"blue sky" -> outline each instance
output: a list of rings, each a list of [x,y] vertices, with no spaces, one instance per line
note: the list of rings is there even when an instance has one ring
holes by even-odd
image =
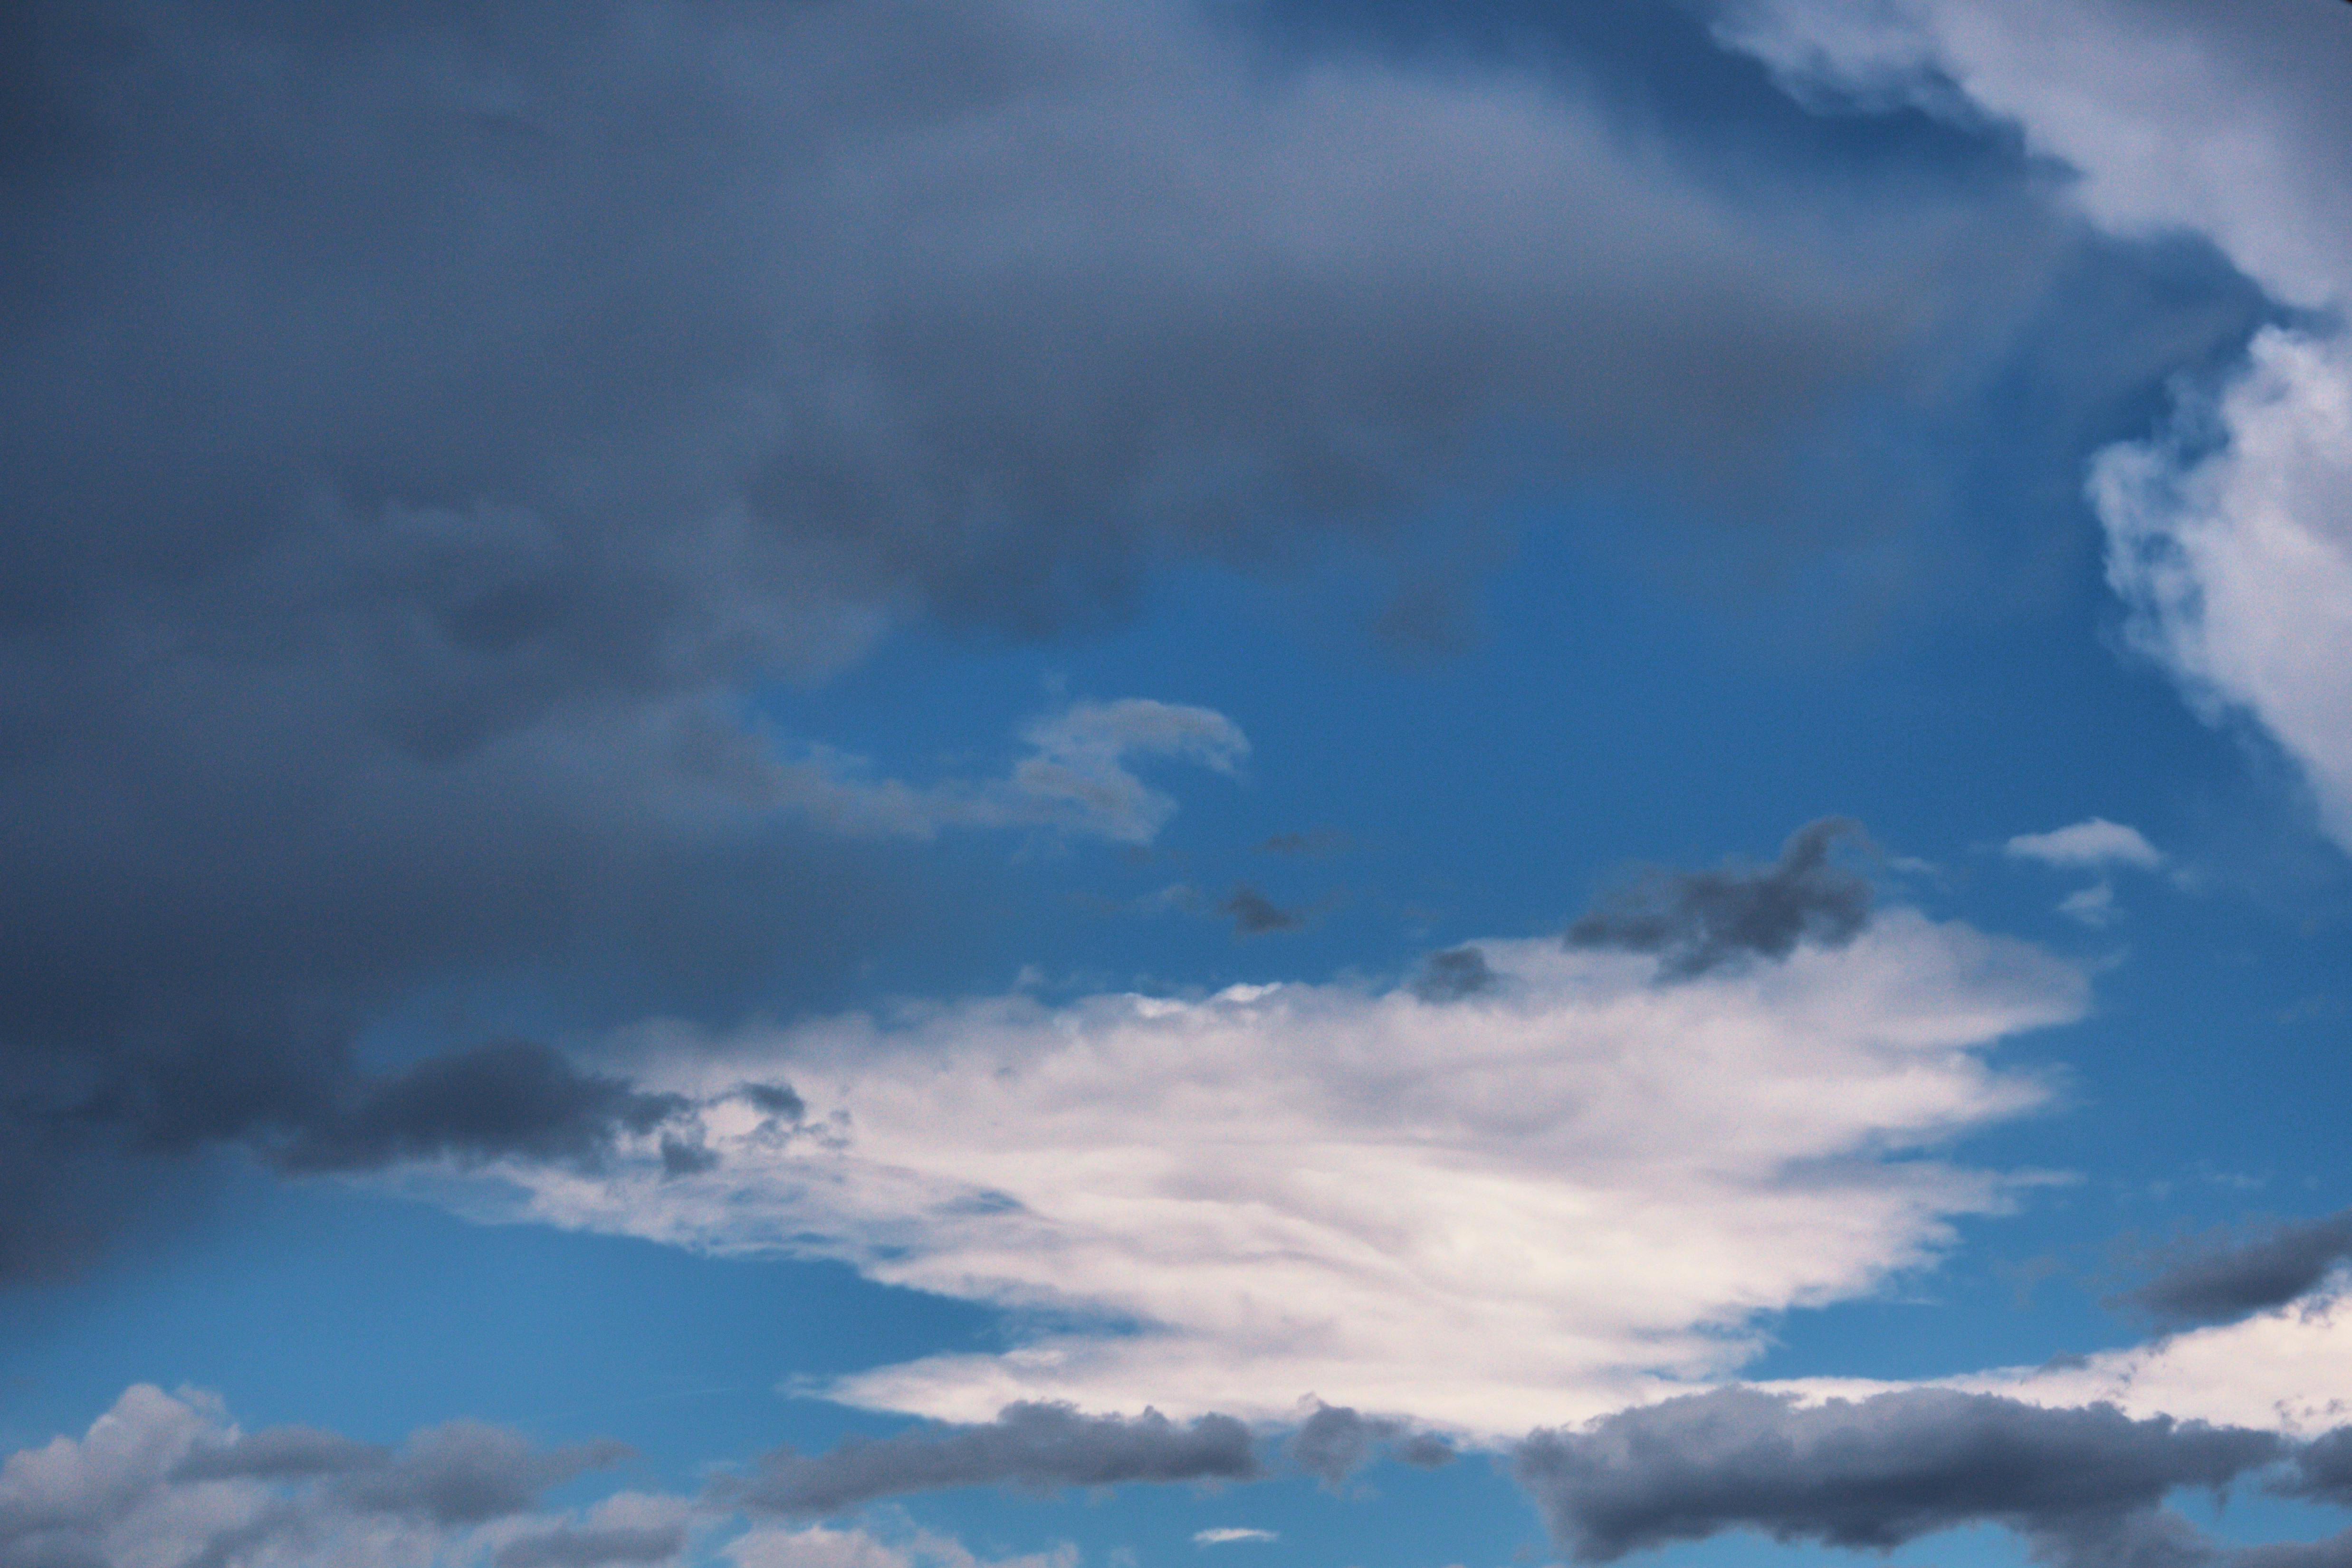
[[[37,8],[12,27],[8,399],[0,900],[19,937],[0,966],[0,1563],[1118,1568],[1201,1560],[1406,1568],[1518,1562],[2331,1564],[2352,1497],[2352,1185],[2339,1110],[2352,1095],[2352,190],[2343,153],[2352,16],[2317,0],[1478,5],[1063,5],[1031,0],[742,10],[666,3],[583,13]]]

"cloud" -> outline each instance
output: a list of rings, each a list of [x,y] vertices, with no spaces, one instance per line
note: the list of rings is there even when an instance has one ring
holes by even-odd
[[[182,1563],[211,1568],[640,1568],[680,1561],[698,1540],[739,1568],[1078,1568],[1073,1548],[983,1563],[952,1538],[883,1517],[860,1529],[780,1529],[756,1521],[746,1530],[729,1500],[618,1491],[578,1510],[546,1510],[540,1494],[625,1455],[611,1443],[539,1450],[513,1432],[465,1421],[420,1431],[393,1448],[301,1426],[241,1433],[212,1396],[133,1385],[79,1438],[65,1436],[0,1458],[0,1564],[19,1568],[62,1564]],[[1248,1437],[1236,1422],[1170,1429],[1149,1419],[1063,1430],[1066,1440],[1094,1448],[1094,1473],[1135,1462],[1142,1447],[1167,1438],[1160,1463],[1142,1459],[1140,1479],[1176,1479],[1177,1452],[1190,1440],[1247,1465]],[[1086,1473],[1069,1456],[1034,1450],[1015,1462],[1025,1472]]]
[[[539,1512],[542,1491],[625,1457],[626,1450],[608,1442],[546,1451],[503,1429],[462,1422],[419,1432],[394,1449],[304,1427],[239,1434],[210,1398],[133,1385],[79,1439],[62,1436],[0,1460],[0,1562],[10,1564],[146,1563],[362,1564],[393,1562],[495,1563],[501,1568],[577,1568],[673,1561],[685,1544],[686,1511],[679,1500],[621,1494],[576,1519]]]
[[[919,1529],[834,1529],[820,1525],[792,1529],[767,1527],[748,1531],[723,1547],[723,1555],[737,1568],[1079,1568],[1080,1555],[1074,1547],[1065,1545],[1049,1552],[1003,1558],[980,1559],[952,1537]]]
[[[2339,719],[2352,702],[2352,340],[2272,330],[2255,338],[2245,370],[2210,409],[2189,408],[2168,437],[2105,452],[2095,468],[2091,487],[2110,541],[2108,579],[2132,612],[2126,632],[2132,645],[2173,672],[2205,717],[2249,716],[2297,763],[2315,798],[2322,827],[2341,846],[2352,850],[2352,742]]]
[[[1217,912],[1234,919],[1235,935],[1248,936],[1298,931],[1306,925],[1306,918],[1298,911],[1275,905],[1262,891],[1246,884],[1237,884],[1230,894],[1214,906]]]
[[[587,1528],[563,1526],[537,1534],[518,1537],[499,1547],[492,1560],[495,1568],[602,1568],[608,1564],[648,1564],[672,1562],[683,1552],[688,1533],[683,1521],[666,1524]]]
[[[1034,1490],[1148,1481],[1250,1479],[1259,1472],[1248,1427],[1228,1416],[1207,1415],[1181,1426],[1150,1410],[1136,1417],[1087,1416],[1066,1405],[1024,1402],[1008,1406],[991,1423],[940,1431],[917,1430],[880,1439],[852,1439],[821,1456],[804,1456],[785,1448],[764,1458],[748,1479],[720,1484],[715,1495],[746,1510],[807,1516],[836,1513],[881,1498],[954,1487],[1007,1484]]]
[[[1371,1458],[1376,1449],[1384,1447],[1399,1461],[1428,1468],[1440,1468],[1454,1457],[1451,1447],[1431,1433],[1415,1432],[1408,1423],[1391,1419],[1367,1417],[1351,1408],[1318,1404],[1291,1437],[1286,1449],[1291,1461],[1335,1490]]]
[[[1146,784],[1128,765],[1134,758],[1180,758],[1231,775],[1249,752],[1249,742],[1231,721],[1212,710],[1141,699],[1106,702],[1078,701],[1025,726],[1022,736],[1031,749],[1001,781],[945,781],[926,786],[867,778],[863,762],[818,749],[805,762],[781,762],[763,752],[752,738],[735,732],[709,731],[707,766],[724,771],[729,784],[751,802],[810,817],[842,834],[929,839],[945,828],[1045,828],[1129,844],[1150,843],[1178,808],[1174,798]]]
[[[2210,1238],[2192,1247],[2148,1281],[2119,1298],[2168,1326],[2225,1323],[2291,1302],[2315,1290],[2336,1267],[2352,1258],[2352,1210],[2313,1220],[2280,1225],[2250,1238]]]
[[[2032,148],[2074,169],[2074,197],[2092,218],[2119,235],[2193,232],[2210,240],[2279,302],[2311,314],[2303,327],[2269,326],[2253,336],[2242,366],[2217,398],[2188,386],[2169,432],[2107,449],[2093,468],[2089,492],[2107,534],[2107,577],[2129,612],[2128,641],[2172,673],[2202,715],[2250,717],[2301,766],[2327,834],[2352,849],[2352,744],[2337,720],[2352,695],[2352,345],[2340,322],[2352,286],[2352,197],[2341,177],[2341,149],[2352,127],[2340,86],[2352,49],[2338,6],[2198,0],[2153,12],[2122,1],[1897,0],[1865,9],[1812,0],[1759,0],[1726,8],[1724,36],[1764,58],[1798,89],[2011,121]]]
[[[711,1168],[673,1174],[652,1140],[625,1140],[601,1170],[511,1165],[465,1199],[469,1212],[627,1234],[703,1250],[832,1257],[895,1285],[1049,1314],[1066,1327],[994,1354],[951,1354],[859,1373],[825,1386],[833,1398],[979,1424],[1017,1400],[1287,1421],[1307,1394],[1465,1434],[1510,1435],[1727,1374],[1760,1348],[1763,1314],[1864,1293],[1937,1253],[1952,1216],[2001,1207],[2011,1184],[1936,1156],[1955,1139],[2042,1103],[2044,1085],[1985,1059],[1995,1041],[2080,1015],[2083,974],[2038,950],[1895,908],[1841,946],[1798,945],[1780,963],[1722,966],[1661,986],[1662,958],[1523,940],[1478,943],[1500,984],[1471,1006],[1345,984],[1242,986],[1200,1000],[1102,994],[1052,1006],[1023,994],[727,1034],[651,1026],[615,1044],[644,1063],[647,1089],[696,1100]],[[819,1135],[787,1136],[714,1095],[788,1070]]]
[[[1261,1529],[1240,1527],[1221,1527],[1202,1530],[1195,1532],[1192,1539],[1196,1545],[1204,1546],[1244,1542],[1272,1542],[1279,1540],[1279,1533]]]
[[[1990,1520],[2024,1532],[2042,1553],[2064,1563],[2129,1560],[2112,1549],[2144,1524],[2166,1494],[2180,1487],[2217,1488],[2282,1456],[2285,1446],[2272,1433],[2154,1418],[2135,1421],[2108,1405],[2055,1411],[1994,1396],[1927,1388],[1808,1405],[1751,1389],[1729,1388],[1622,1412],[1572,1432],[1538,1432],[1517,1451],[1514,1470],[1545,1511],[1556,1538],[1580,1562],[1612,1562],[1632,1552],[1748,1528],[1790,1542],[1883,1551],[1939,1530]]]
[[[1565,938],[1572,948],[1612,948],[1662,955],[1662,971],[1672,976],[1689,977],[1747,957],[1784,958],[1804,939],[1832,947],[1852,940],[1870,918],[1871,889],[1865,879],[1830,862],[1830,847],[1840,837],[1861,837],[1859,826],[1844,818],[1823,818],[1790,836],[1776,864],[1760,869],[1734,865],[1711,872],[1657,873],[1573,922]]]
[[[2115,868],[2155,869],[2162,866],[2166,858],[2136,829],[2095,817],[2048,832],[2014,836],[2003,846],[2004,853],[2013,858],[2030,859],[2056,868],[2101,871]]]
[[[1633,110],[1579,63],[1320,45],[1256,32],[1229,8],[1151,0],[1107,11],[1043,0],[727,8],[662,0],[454,28],[434,5],[211,7],[104,0],[12,7],[13,109],[5,206],[25,257],[0,279],[12,336],[0,379],[0,1281],[71,1268],[150,1188],[150,1124],[79,1115],[103,1102],[206,1107],[199,1142],[257,1124],[228,1102],[342,1094],[356,1038],[463,997],[551,996],[587,1029],[656,1009],[713,1023],[839,1004],[858,973],[934,914],[907,843],[962,826],[1147,840],[1172,806],[1135,768],[1155,756],[1230,766],[1239,733],[1198,710],[1100,703],[1043,721],[1006,776],[893,782],[809,737],[746,722],[770,686],[823,680],[909,625],[1016,639],[1101,624],[1165,570],[1288,571],[1337,549],[1428,565],[1413,586],[1453,582],[1466,545],[1428,503],[1592,486],[1652,494],[1780,539],[1820,512],[1783,492],[1856,405],[1942,407],[1969,378],[1935,347],[2026,319],[2078,236],[1999,182],[1885,182],[1823,161],[1830,191],[1721,174],[1718,136]],[[1443,633],[1442,605],[1409,589],[1396,607]]]
[[[1482,951],[1473,945],[1433,952],[1424,962],[1422,972],[1412,982],[1412,989],[1423,1000],[1432,1002],[1458,1000],[1493,991],[1499,982]]]
[[[12,12],[17,116],[49,132],[12,144],[5,205],[30,258],[2,279],[13,336],[0,374],[0,1279],[59,1271],[152,1182],[121,1161],[147,1129],[70,1118],[92,1093],[159,1103],[200,1074],[207,1107],[254,1084],[340,1082],[355,1037],[428,996],[547,994],[601,1022],[656,1007],[719,1020],[829,1000],[923,914],[904,862],[872,842],[984,825],[1147,840],[1172,806],[1131,765],[1152,756],[1232,766],[1240,734],[1202,710],[1086,703],[1039,722],[1008,777],[930,784],[876,781],[815,741],[746,726],[747,693],[839,670],[909,623],[1027,637],[1117,615],[1149,574],[1189,562],[1277,571],[1333,547],[1402,550],[1428,497],[1675,472],[1734,499],[1857,388],[1888,380],[1953,240],[1933,203],[1861,246],[1836,208],[1728,195],[1654,133],[1629,132],[1568,73],[1352,49],[1296,53],[1189,5],[1149,3],[1104,13],[1038,0],[868,8],[624,6],[454,29],[430,6],[209,8],[107,1]]]

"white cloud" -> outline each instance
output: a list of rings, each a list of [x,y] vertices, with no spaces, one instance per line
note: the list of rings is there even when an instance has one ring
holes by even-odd
[[[1173,758],[1232,775],[1249,752],[1249,742],[1234,721],[1210,709],[1137,699],[1078,702],[1030,724],[1021,733],[1030,750],[1003,779],[943,781],[925,785],[873,777],[867,762],[825,747],[805,748],[797,761],[778,760],[758,736],[705,722],[688,731],[687,765],[704,781],[754,806],[795,812],[850,836],[930,838],[945,828],[1036,828],[1138,844],[1150,842],[1177,809],[1175,798],[1146,784],[1129,766],[1136,758]]]
[[[883,1535],[866,1529],[837,1530],[820,1526],[798,1528],[761,1527],[747,1531],[728,1544],[723,1554],[738,1568],[1078,1568],[1078,1553],[1067,1544],[1047,1552],[997,1559],[979,1559],[954,1538],[926,1531],[910,1529]]]
[[[2006,842],[2004,852],[2011,858],[2031,859],[2059,868],[2095,870],[2121,867],[2153,869],[2162,866],[2165,857],[2136,829],[2096,817],[2048,832],[2016,836]]]
[[[2168,1335],[2138,1344],[2038,1365],[1993,1369],[1917,1384],[1831,1378],[1795,1380],[1757,1385],[1813,1400],[1833,1397],[1856,1398],[1906,1387],[1937,1386],[1996,1394],[2053,1408],[2111,1403],[2135,1417],[2162,1416],[2272,1429],[2307,1439],[2352,1420],[2352,1290],[2341,1285],[2238,1322]]]
[[[1202,1546],[1243,1542],[1272,1542],[1280,1539],[1277,1532],[1255,1528],[1225,1527],[1202,1530],[1192,1537],[1195,1544]]]
[[[604,1173],[517,1168],[468,1200],[494,1211],[712,1250],[833,1256],[883,1281],[1009,1307],[1050,1307],[1078,1325],[998,1355],[948,1355],[846,1377],[825,1391],[851,1402],[971,1421],[1016,1398],[1065,1398],[1092,1408],[1292,1417],[1304,1394],[1493,1436],[1600,1413],[1661,1387],[1724,1376],[1760,1348],[1759,1314],[1862,1293],[1937,1253],[1954,1215],[1999,1209],[2013,1184],[1927,1156],[1950,1138],[2042,1103],[2042,1083],[1988,1065],[1985,1049],[2008,1034],[2075,1017],[2085,999],[2082,975],[2035,949],[1893,910],[1847,947],[1659,985],[1654,960],[1529,942],[1483,944],[1502,984],[1474,1000],[1443,1005],[1339,985],[1238,987],[1201,1002],[1102,995],[1054,1008],[1017,996],[717,1040],[676,1038],[655,1081],[709,1093],[746,1077],[788,1078],[810,1103],[810,1123],[795,1131],[730,1104],[708,1112],[713,1170],[666,1178],[655,1150],[635,1151]]]
[[[2068,895],[2056,905],[2058,912],[2088,926],[2103,927],[2112,922],[2116,916],[2114,890],[2111,883],[2102,880]]]
[[[1952,96],[2019,126],[2030,144],[2080,171],[2075,194],[2088,216],[2122,235],[2185,231],[2205,236],[2280,301],[2338,315],[2352,300],[2352,189],[2341,160],[2352,117],[2341,87],[2352,52],[2338,6],[2221,4],[2152,7],[2116,0],[1758,0],[1735,11],[1725,36],[1771,62],[1793,84],[1950,106]],[[2109,537],[2108,578],[2131,612],[2130,640],[2174,674],[2206,717],[2242,712],[2257,721],[2304,769],[2327,833],[2352,850],[2352,342],[2340,326],[2298,332],[2267,328],[2252,342],[2248,365],[2210,411],[2190,404],[2173,436],[2110,448],[2095,464],[2091,493]]]
[[[2111,448],[2094,468],[2093,493],[2110,539],[2109,579],[2132,610],[2131,641],[2173,671],[2209,718],[2236,710],[2253,717],[2300,764],[2315,795],[2322,823],[2337,843],[2352,850],[2352,341],[2265,331],[2253,342],[2250,367],[2221,398],[2215,416],[2226,441],[2213,449],[2189,438]]]
[[[2084,1358],[2079,1363],[2000,1371],[1955,1381],[1957,1385],[2000,1393],[2053,1406],[2109,1402],[2136,1415],[2157,1415],[2278,1429],[2309,1437],[2352,1419],[2352,1295],[2339,1288],[2235,1323],[2200,1329]]]

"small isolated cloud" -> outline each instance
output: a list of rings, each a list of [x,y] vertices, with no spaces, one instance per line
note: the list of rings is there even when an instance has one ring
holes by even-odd
[[[1149,844],[1178,809],[1174,797],[1144,783],[1130,764],[1144,758],[1189,762],[1231,776],[1249,753],[1249,741],[1232,721],[1210,709],[1127,698],[1112,702],[1081,701],[1030,724],[1021,733],[1030,751],[1000,780],[948,780],[926,785],[871,777],[865,761],[820,748],[792,763],[767,757],[752,736],[710,729],[698,737],[709,754],[698,760],[704,771],[753,805],[803,814],[845,835],[928,839],[948,828],[1035,828],[1138,845]]]
[[[2352,1259],[2352,1209],[2316,1219],[2276,1226],[2251,1237],[2209,1237],[2186,1248],[2156,1277],[2118,1299],[2168,1327],[2225,1323],[2289,1303],[2315,1290],[2337,1267]]]
[[[2097,816],[2048,832],[2016,836],[2003,845],[2003,854],[2012,859],[2032,861],[2057,868],[2095,873],[2098,880],[2068,895],[2057,905],[2058,913],[2095,929],[2111,923],[2118,912],[2110,875],[2117,869],[2153,871],[2164,866],[2168,858],[2136,829]]]
[[[1221,1527],[1202,1530],[1195,1532],[1192,1539],[1196,1545],[1206,1546],[1242,1542],[1273,1542],[1279,1539],[1279,1533],[1261,1529],[1242,1527]]]
[[[1862,838],[1860,826],[1844,818],[1822,818],[1790,835],[1777,863],[1760,868],[1731,864],[1712,871],[1653,874],[1573,922],[1565,937],[1570,947],[1617,949],[1660,955],[1662,974],[1686,978],[1748,958],[1785,959],[1802,940],[1833,947],[1851,941],[1868,921],[1872,893],[1867,880],[1830,862],[1830,850],[1839,837]]]
[[[2113,885],[2104,879],[2085,888],[2079,889],[2062,900],[2056,907],[2059,913],[2088,926],[2102,927],[2111,922],[2116,914]]]
[[[1277,906],[1259,889],[1247,884],[1237,884],[1230,894],[1214,906],[1216,912],[1233,919],[1235,934],[1243,937],[1299,931],[1307,922],[1304,911]]]
[[[2120,868],[2152,870],[2161,868],[2167,858],[2136,829],[2098,817],[2043,833],[2021,835],[2007,840],[2003,851],[2009,858],[2032,860],[2062,868],[2104,871]]]

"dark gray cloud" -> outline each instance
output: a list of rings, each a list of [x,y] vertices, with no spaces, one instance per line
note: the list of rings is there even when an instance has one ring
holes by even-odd
[[[1711,871],[1653,874],[1574,921],[1565,938],[1570,947],[1612,948],[1660,955],[1662,973],[1689,978],[1747,958],[1785,959],[1802,940],[1833,947],[1853,940],[1868,921],[1873,892],[1866,879],[1831,862],[1831,847],[1842,837],[1867,843],[1858,824],[1833,816],[1811,823],[1788,837],[1778,861],[1762,868],[1734,864]]]
[[[241,1479],[278,1481],[306,1479],[387,1463],[391,1451],[375,1445],[362,1443],[331,1431],[289,1425],[242,1435],[229,1442],[195,1447],[171,1472],[170,1479],[184,1482]]]
[[[456,1422],[415,1434],[400,1449],[374,1462],[346,1468],[333,1476],[328,1491],[343,1507],[357,1511],[411,1515],[444,1526],[472,1525],[524,1512],[534,1507],[541,1493],[588,1471],[609,1467],[631,1456],[631,1450],[619,1443],[601,1442],[541,1451],[515,1432],[477,1422]]]
[[[2293,1472],[2274,1488],[2284,1494],[2352,1506],[2352,1427],[2339,1427],[2307,1445],[2296,1456]]]
[[[1415,1430],[1407,1424],[1385,1418],[1367,1417],[1352,1408],[1319,1405],[1289,1438],[1286,1453],[1293,1463],[1335,1490],[1383,1448],[1397,1460],[1422,1468],[1435,1468],[1454,1458],[1453,1448],[1434,1434]]]
[[[713,1016],[824,1000],[923,917],[905,861],[813,826],[731,699],[757,682],[823,677],[908,620],[1027,637],[1118,615],[1146,574],[1179,560],[1278,570],[1333,546],[1455,561],[1423,500],[1589,480],[1659,490],[1764,533],[1811,512],[1772,481],[1865,390],[1927,409],[1966,379],[1939,345],[2012,337],[2081,236],[2027,193],[1923,163],[1897,181],[1808,152],[1823,189],[1724,174],[1708,141],[1627,109],[1573,62],[1274,42],[1232,15],[1156,2],[1102,10],[1030,0],[917,0],[896,7],[616,3],[479,16],[418,0],[356,6],[101,0],[8,6],[0,42],[0,1281],[58,1269],[88,1254],[142,1185],[121,1158],[256,1138],[311,1166],[497,1146],[578,1156],[642,1109],[590,1081],[541,1075],[557,1103],[485,1131],[435,1096],[483,1058],[365,1089],[352,1040],[425,994],[547,995],[591,1025],[633,1010]],[[1802,126],[1755,80],[1748,102]]]
[[[299,1171],[375,1169],[398,1160],[453,1155],[463,1160],[514,1155],[546,1161],[593,1162],[618,1131],[647,1132],[688,1109],[680,1096],[645,1094],[614,1079],[582,1072],[553,1049],[534,1042],[512,1040],[422,1063],[404,1073],[370,1085],[349,1107],[310,1122],[278,1157],[285,1167]]]
[[[1236,935],[1250,936],[1297,931],[1304,928],[1307,919],[1301,911],[1277,906],[1255,887],[1237,883],[1233,891],[1214,905],[1215,911],[1233,920]]]
[[[2313,1220],[2279,1225],[2252,1237],[2210,1239],[2193,1246],[2148,1281],[2118,1299],[2168,1327],[2225,1322],[2289,1302],[2317,1287],[2332,1269],[2352,1258],[2352,1209]]]
[[[884,1497],[963,1486],[1008,1485],[1032,1489],[1104,1486],[1133,1481],[1242,1480],[1260,1473],[1249,1428],[1231,1417],[1211,1415],[1181,1426],[1151,1411],[1136,1417],[1083,1415],[1066,1405],[1024,1403],[1010,1405],[990,1425],[942,1429],[917,1429],[878,1440],[853,1439],[823,1455],[804,1456],[788,1449],[765,1456],[750,1477],[720,1485],[714,1495],[728,1505],[799,1516],[831,1514]]]
[[[1936,1531],[1979,1521],[1995,1521],[2027,1534],[2040,1554],[2067,1563],[2153,1561],[2124,1546],[2178,1535],[2169,1522],[2150,1522],[2162,1498],[2178,1488],[2218,1488],[2283,1456],[2287,1446],[2275,1434],[2155,1418],[2135,1421],[2110,1406],[2051,1410],[1990,1395],[1920,1389],[1801,1408],[1792,1399],[1737,1387],[1623,1411],[1573,1432],[1538,1432],[1519,1449],[1515,1470],[1546,1513],[1556,1538],[1581,1562],[1609,1562],[1636,1551],[1748,1528],[1779,1540],[1882,1551]]]
[[[1492,992],[1500,983],[1482,950],[1474,945],[1433,952],[1424,962],[1421,973],[1412,980],[1412,990],[1424,1001],[1443,1003]]]
[[[493,1560],[497,1568],[601,1568],[607,1564],[638,1564],[667,1563],[683,1552],[688,1531],[682,1523],[655,1526],[563,1527],[549,1531],[517,1538],[499,1548]]]

